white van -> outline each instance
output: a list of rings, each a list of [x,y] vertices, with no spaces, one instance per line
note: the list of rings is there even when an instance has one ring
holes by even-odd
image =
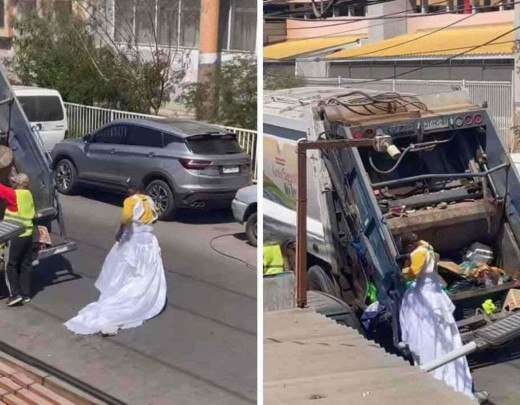
[[[65,107],[61,95],[57,90],[34,87],[18,86],[13,86],[13,90],[21,105],[31,125],[37,129],[40,135],[44,145],[49,152],[53,149],[55,145],[64,139],[68,131],[68,125]]]

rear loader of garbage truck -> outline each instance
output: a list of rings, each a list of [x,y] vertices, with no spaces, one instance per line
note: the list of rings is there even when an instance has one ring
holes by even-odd
[[[7,78],[3,65],[0,69],[0,145],[10,149],[0,157],[0,181],[7,185],[9,175],[13,170],[27,174],[31,181],[31,189],[35,202],[36,214],[35,225],[44,226],[50,230],[53,223],[57,224],[58,233],[53,238],[52,245],[47,244],[41,244],[35,261],[76,249],[75,243],[66,239],[60,203],[54,185],[53,175],[50,166],[50,157],[44,148],[43,143],[36,128],[32,128],[19,103]],[[8,222],[0,221],[0,243],[6,242],[17,233]],[[5,207],[1,207],[0,213],[2,218]]]
[[[268,241],[284,241],[294,237],[296,166],[295,146],[299,138],[329,139],[374,137],[388,134],[399,151],[391,154],[368,148],[309,153],[307,157],[308,189],[308,260],[313,270],[308,274],[310,287],[334,294],[346,301],[359,316],[376,299],[385,309],[372,323],[373,328],[391,328],[393,344],[400,346],[398,317],[401,298],[406,288],[406,281],[400,273],[407,263],[406,241],[413,237],[429,242],[440,256],[439,269],[446,290],[456,307],[455,315],[464,341],[472,340],[495,322],[509,317],[513,309],[520,308],[520,297],[516,288],[520,288],[520,179],[518,170],[514,167],[486,110],[467,101],[464,94],[453,93],[425,96],[380,95],[364,92],[348,95],[348,89],[319,89],[305,88],[267,94],[264,121],[264,171],[264,233]],[[495,342],[504,343],[505,333],[509,339],[520,334],[520,323],[511,317],[508,329]],[[377,100],[395,104],[398,110],[386,109]]]

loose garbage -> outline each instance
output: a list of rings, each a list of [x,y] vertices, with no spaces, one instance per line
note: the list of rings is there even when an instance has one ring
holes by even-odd
[[[448,293],[455,293],[472,289],[485,287],[489,288],[502,285],[506,282],[512,281],[512,277],[505,272],[502,268],[492,265],[494,258],[494,253],[491,247],[478,242],[472,244],[465,250],[461,256],[462,259],[459,264],[452,260],[440,260],[438,263],[439,274],[446,283]]]
[[[421,365],[428,363],[462,346],[462,340],[453,314],[455,307],[443,288],[443,282],[437,271],[437,258],[432,246],[422,240],[410,254],[410,265],[405,269],[408,277],[414,276],[415,280],[405,292],[400,311],[400,325],[402,332],[402,340],[408,347],[416,364]],[[472,379],[466,358],[461,357],[431,372],[434,377],[444,382],[455,390],[473,398],[472,387]]]

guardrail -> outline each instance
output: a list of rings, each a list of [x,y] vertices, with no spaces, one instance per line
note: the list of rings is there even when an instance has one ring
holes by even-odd
[[[69,138],[77,138],[94,131],[104,125],[116,119],[137,119],[141,118],[148,119],[165,119],[165,117],[160,116],[109,109],[66,102],[65,105],[68,120],[69,134]],[[257,141],[257,131],[240,128],[223,126],[222,127],[236,134],[239,145],[251,158],[251,164],[253,179],[257,180],[257,161],[256,157]]]

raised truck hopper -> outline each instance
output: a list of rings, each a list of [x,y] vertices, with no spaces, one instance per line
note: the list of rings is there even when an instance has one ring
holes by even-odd
[[[399,338],[398,313],[404,285],[400,275],[406,256],[402,244],[402,236],[412,231],[433,245],[443,258],[453,258],[460,249],[475,241],[485,242],[492,246],[496,254],[495,260],[513,281],[449,293],[456,306],[460,329],[466,345],[463,351],[441,360],[446,362],[466,353],[503,344],[520,337],[520,315],[502,311],[492,316],[476,315],[475,311],[483,300],[492,296],[499,303],[511,288],[520,287],[517,279],[520,269],[520,211],[520,176],[513,166],[485,108],[470,104],[463,93],[449,93],[415,97],[392,94],[375,95],[344,89],[343,93],[315,102],[300,103],[312,112],[305,140],[297,142],[298,156],[305,156],[305,151],[318,148],[320,154],[298,160],[297,193],[307,193],[301,173],[313,173],[310,190],[318,195],[325,239],[337,255],[331,268],[335,284],[340,286],[340,297],[359,313],[365,306],[363,302],[369,280],[376,284],[379,298],[391,314],[394,346],[404,350]],[[307,277],[307,256],[316,245],[307,246],[306,217],[307,195],[297,194],[297,277]],[[378,139],[388,138],[401,152],[392,154],[374,147]],[[306,305],[305,280],[296,279],[297,304]],[[275,128],[290,127],[291,120],[277,118]],[[429,364],[426,369],[434,369],[442,364]],[[289,110],[296,116],[297,105]]]
[[[36,214],[35,225],[43,225],[51,229],[53,223],[57,224],[60,242],[44,249],[39,250],[35,258],[35,265],[41,260],[59,254],[63,254],[75,250],[77,246],[75,242],[67,240],[60,202],[54,183],[53,174],[50,167],[51,159],[43,144],[37,129],[31,127],[23,110],[15,95],[2,66],[0,70],[0,144],[9,148],[12,153],[10,157],[8,152],[0,156],[0,181],[6,182],[10,171],[14,167],[16,171],[27,173],[31,180],[31,187],[36,207]],[[7,221],[0,220],[0,243],[6,242],[21,232],[18,226]],[[0,218],[3,218],[5,207],[0,207]]]

